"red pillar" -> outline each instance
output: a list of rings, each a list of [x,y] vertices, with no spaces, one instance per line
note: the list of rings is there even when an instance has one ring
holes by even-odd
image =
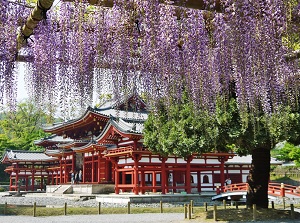
[[[133,181],[134,187],[133,185],[134,194],[138,195],[139,191],[139,185],[138,170],[138,159],[135,155],[134,160],[134,168],[133,177]]]
[[[31,185],[31,190],[34,191],[35,190],[34,186],[35,188],[35,178],[34,173],[35,175],[35,171],[33,168],[31,171],[32,175],[32,179],[30,180],[32,180]]]
[[[28,176],[26,176],[25,179],[25,190],[28,191]]]
[[[92,168],[91,175],[92,173],[91,182],[94,183],[94,161],[95,163],[94,156],[94,152],[92,152]]]
[[[85,165],[86,167],[85,162],[85,153],[83,153],[82,156],[83,161],[82,174],[82,183],[85,183],[86,178],[85,173],[86,175]]]
[[[101,165],[101,153],[99,149],[98,154],[98,162],[97,160],[98,164],[97,177],[97,182],[100,183],[101,181],[100,175],[101,177],[100,173],[101,167],[100,169]],[[104,170],[107,172],[107,169]]]
[[[165,167],[166,158],[161,158],[161,163],[162,161],[161,168],[161,182],[162,194],[166,194],[167,186],[166,188],[167,181],[166,166]]]
[[[145,186],[145,172],[143,171],[141,171],[141,179],[140,186],[143,187]],[[144,194],[145,194],[145,189],[141,189],[141,193]]]
[[[119,179],[118,164],[118,163],[117,159],[113,159],[115,160],[112,160],[112,162],[114,166],[114,173],[115,189],[115,194],[119,194],[119,182],[120,184]]]
[[[67,156],[65,156],[64,159],[64,183],[67,183],[68,181],[68,177],[67,162]]]
[[[12,173],[14,172],[11,172],[10,175],[10,183],[9,190],[12,191],[12,181],[13,183],[12,177]]]
[[[19,184],[18,180],[19,182],[19,170],[16,170],[16,174],[15,183],[16,188],[15,191],[17,191],[19,186],[18,182]]]
[[[201,191],[201,180],[200,173],[201,172],[197,171],[197,186],[199,194]]]
[[[225,167],[224,162],[225,164],[224,159],[224,157],[220,157],[219,160],[221,162],[220,167],[220,175],[221,187],[223,188],[225,180],[225,175],[224,171]]]
[[[155,187],[157,186],[156,183],[156,173],[154,170],[152,173],[152,186]],[[153,191],[153,193],[156,193],[157,191],[154,187]]]
[[[60,180],[59,184],[62,184],[62,157],[60,157]]]
[[[186,166],[185,181],[186,191],[189,195],[191,192],[191,172],[190,163],[192,159],[192,157],[188,157],[186,160],[187,164]]]

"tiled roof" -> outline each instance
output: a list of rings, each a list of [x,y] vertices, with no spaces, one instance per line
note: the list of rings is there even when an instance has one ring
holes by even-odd
[[[54,134],[54,135],[37,140],[34,141],[35,144],[40,144],[44,142],[45,142],[49,141],[47,142],[60,143],[64,144],[66,143],[70,143],[74,141],[73,139],[69,138],[64,138],[63,136],[59,136]]]
[[[235,156],[231,159],[230,159],[226,162],[224,163],[228,165],[231,164],[251,164],[252,162],[252,156],[250,155],[246,155],[248,156]],[[270,161],[272,165],[281,165],[282,163],[282,162],[277,160],[273,158],[271,158],[271,161]]]
[[[12,161],[49,161],[56,160],[56,158],[49,156],[48,156],[43,152],[29,151],[13,150],[9,150],[11,151],[7,151],[3,157],[3,159],[9,160]]]
[[[124,119],[137,120],[144,121],[148,118],[148,114],[147,113],[137,112],[124,111],[113,109],[109,109],[103,110],[95,109],[95,112],[102,114],[109,117],[110,116],[116,117]]]

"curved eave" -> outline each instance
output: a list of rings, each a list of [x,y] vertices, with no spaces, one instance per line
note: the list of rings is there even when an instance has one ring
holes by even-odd
[[[34,144],[39,146],[43,146],[45,147],[50,145],[63,144],[69,143],[73,141],[73,139],[68,139],[70,138],[64,139],[62,139],[64,138],[55,134],[51,134],[53,135],[40,139],[34,141]]]
[[[90,141],[84,141],[79,140],[75,141],[65,144],[58,145],[58,148],[69,149],[70,149],[74,147],[77,148],[75,147],[79,147],[89,144]]]
[[[91,142],[81,147],[79,147],[73,148],[73,151],[78,152],[83,152],[81,153],[85,152],[100,151],[102,151],[106,149],[106,147],[102,145],[95,144],[95,142]]]
[[[120,134],[121,136],[126,137],[133,139],[139,139],[143,137],[142,133],[140,132],[135,131],[131,130],[127,130],[120,127],[117,122],[116,122],[112,120],[111,119],[111,123],[114,128],[114,130]]]
[[[55,161],[57,161],[57,158],[53,157],[50,157],[52,158],[42,160],[38,159],[37,160],[33,159],[12,159],[7,161],[10,163],[16,163],[25,162],[29,163],[27,162],[32,163],[47,163]]]
[[[73,154],[73,151],[71,150],[66,150],[62,152],[61,150],[47,150],[46,149],[45,154],[49,156],[57,157],[56,159],[60,157],[71,155]]]
[[[76,119],[65,122],[59,125],[42,129],[46,132],[47,132],[60,135],[67,131],[73,130],[77,128],[81,128],[94,122],[94,118],[96,118],[101,121],[105,121],[109,120],[109,116],[95,112],[94,109],[89,107],[85,113],[80,117]]]

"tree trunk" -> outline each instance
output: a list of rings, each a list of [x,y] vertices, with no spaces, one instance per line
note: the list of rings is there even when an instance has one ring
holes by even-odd
[[[252,155],[252,162],[251,169],[249,173],[248,182],[249,185],[247,193],[247,203],[251,208],[253,204],[255,204],[261,208],[268,208],[268,187],[270,172],[270,150],[268,149],[261,148],[253,150]]]
[[[55,0],[38,0],[36,5],[34,9],[32,11],[26,22],[22,27],[17,37],[17,50],[18,50],[26,44],[26,39],[30,37],[33,33],[33,31],[38,24],[41,20],[45,19],[46,13],[51,7],[54,1]]]

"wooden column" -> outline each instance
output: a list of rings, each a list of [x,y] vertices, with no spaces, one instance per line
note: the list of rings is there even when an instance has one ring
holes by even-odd
[[[112,158],[111,160],[114,166],[114,173],[115,189],[115,194],[119,194],[119,182],[120,184],[119,179],[118,164],[118,159],[116,158]]]
[[[139,191],[139,184],[138,169],[138,158],[136,154],[133,158],[134,160],[134,164],[133,179],[133,191],[135,195],[138,195]]]
[[[162,194],[166,194],[167,188],[167,176],[165,162],[166,162],[166,158],[162,157],[160,159],[162,163],[161,166],[161,182]]]
[[[110,164],[112,164],[107,160],[105,160],[105,177],[106,181],[112,181],[114,178],[113,174],[110,172],[112,172],[112,168]]]
[[[18,189],[19,183],[18,185],[19,181],[18,183],[19,179],[19,175],[18,164],[17,162],[17,168],[16,172],[15,185],[16,187],[15,191],[19,190]]]
[[[186,166],[185,179],[185,183],[186,191],[189,195],[191,192],[191,170],[190,163],[192,159],[191,155],[190,158],[189,156],[186,160],[187,163]]]
[[[225,186],[224,185],[225,179],[225,170],[224,172],[225,168],[225,164],[224,166],[225,161],[223,160],[225,160],[224,157],[219,157],[219,161],[221,162],[220,167],[220,175],[221,187]]]
[[[98,183],[101,183],[101,177],[100,179],[101,174],[100,176],[101,171],[100,173],[101,167],[101,152],[102,151],[98,150],[98,159],[97,163],[98,161],[98,166],[97,179]],[[105,170],[106,172],[108,171],[106,170]]]
[[[67,163],[67,156],[65,156],[64,159],[64,183],[67,183],[68,182],[68,178]]]
[[[95,155],[94,151],[91,152],[92,156],[92,169],[91,174],[92,174],[91,178],[91,182],[94,183],[94,172],[95,174],[94,169],[94,165],[95,167],[94,162],[95,162],[94,157],[94,153]]]
[[[62,182],[62,176],[63,178],[62,173],[62,157],[60,157],[60,178],[59,176],[60,180],[59,184],[63,183]]]
[[[31,190],[34,191],[35,183],[35,170],[33,169],[33,165],[32,163],[32,167],[31,174],[32,172],[31,186]]]
[[[43,175],[41,176],[41,184],[40,187],[42,191],[44,189],[44,176]],[[42,174],[42,173],[41,173]]]
[[[156,173],[154,170],[152,173],[152,186],[155,187],[157,186],[156,181]],[[154,187],[153,192],[154,193],[158,192],[157,191]]]
[[[16,188],[15,191],[18,191],[19,181],[19,171],[20,173],[19,168],[19,163],[16,163],[16,180],[15,184]]]
[[[25,179],[25,190],[28,191],[28,176],[26,176]]]
[[[140,186],[143,188],[145,185],[145,172],[143,171],[141,171],[141,179]],[[145,194],[145,189],[141,189],[141,193],[144,194]]]
[[[199,171],[197,171],[197,186],[199,194],[201,191],[201,177],[199,176],[201,176]]]
[[[82,156],[83,161],[82,174],[82,183],[85,183],[86,178],[85,173],[86,175],[86,171],[85,167],[86,169],[85,158],[85,153],[83,153]]]
[[[9,190],[12,191],[12,181],[13,183],[12,177],[12,173],[14,172],[11,172],[10,175],[10,183]]]

